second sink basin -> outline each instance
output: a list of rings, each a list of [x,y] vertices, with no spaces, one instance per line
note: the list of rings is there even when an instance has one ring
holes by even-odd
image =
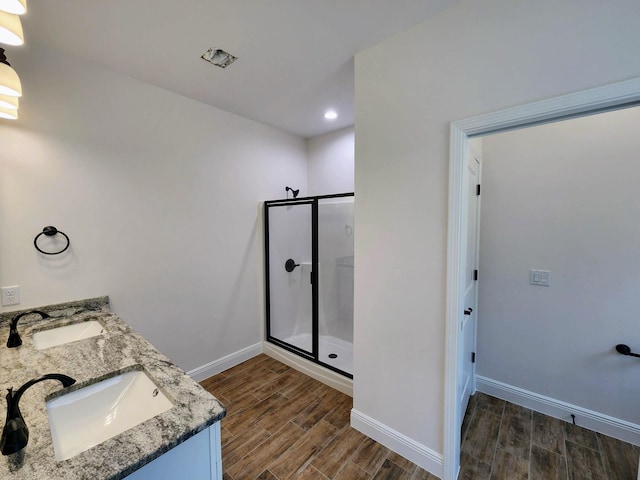
[[[156,386],[144,371],[136,370],[118,375],[50,400],[46,404],[56,460],[66,460],[127,430],[170,409],[174,405]]]
[[[84,321],[60,327],[35,332],[32,336],[36,350],[40,350],[100,335],[104,332],[104,327],[96,320]]]

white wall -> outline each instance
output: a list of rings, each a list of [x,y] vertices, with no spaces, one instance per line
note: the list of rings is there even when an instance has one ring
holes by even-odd
[[[354,188],[354,127],[348,127],[343,129],[323,135],[314,137],[307,140],[307,148],[309,175],[308,182],[308,192],[301,192],[301,194],[312,196],[340,193],[352,192]]]
[[[640,195],[638,191],[640,139],[636,133],[640,121],[640,107],[484,137],[484,150],[479,295],[478,374],[543,395],[638,424],[640,416],[637,406],[640,390],[637,380],[640,364],[615,352],[615,344],[626,343],[640,349],[640,333],[634,313],[640,311],[640,257],[637,253],[640,236]],[[529,285],[530,268],[552,270],[552,282],[549,288]]]
[[[640,4],[636,0],[598,1],[558,1],[464,0],[439,15],[356,56],[356,173],[355,334],[354,409],[408,438],[416,451],[443,453],[445,309],[449,127],[451,121],[613,82],[640,76],[640,60],[635,47],[640,40],[637,20],[640,16]]]
[[[306,146],[303,140],[280,131],[185,98],[31,43],[29,47],[12,48],[6,53],[22,80],[24,93],[18,122],[0,122],[0,245],[0,285],[21,285],[21,308],[100,295],[110,295],[114,311],[182,367],[190,370],[260,341],[262,318],[261,233],[258,221],[258,200],[282,197],[284,186],[291,183],[306,189]],[[61,258],[43,258],[33,249],[33,238],[46,225],[54,225],[71,236],[71,250]]]

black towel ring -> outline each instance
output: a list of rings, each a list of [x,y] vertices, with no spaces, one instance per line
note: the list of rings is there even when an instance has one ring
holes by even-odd
[[[44,227],[42,232],[37,235],[34,240],[34,245],[37,250],[41,253],[47,255],[56,255],[62,253],[68,249],[70,245],[70,240],[68,236],[63,232],[56,229],[58,228],[51,226]],[[39,237],[43,234],[47,236],[53,236],[57,234],[60,234],[65,237],[66,241],[66,246],[61,250],[57,252],[46,252],[39,248],[37,242]]]

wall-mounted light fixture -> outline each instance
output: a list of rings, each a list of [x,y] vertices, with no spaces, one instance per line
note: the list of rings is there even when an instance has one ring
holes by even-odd
[[[0,108],[2,108],[12,110],[17,110],[19,106],[19,102],[18,97],[13,97],[5,95],[0,94]]]
[[[0,48],[0,94],[12,97],[18,97],[22,96],[22,89],[19,77],[13,68],[10,66],[4,53],[4,49]]]
[[[18,110],[16,109],[7,109],[0,107],[0,118],[12,120],[16,120],[18,117]]]
[[[20,18],[16,15],[0,11],[0,43],[15,46],[24,44],[24,36]]]
[[[27,7],[26,0],[0,0],[0,10],[4,11],[8,13],[19,15],[26,13]]]
[[[19,106],[18,97],[22,96],[22,89],[20,80],[17,73],[11,66],[8,61],[3,48],[0,48],[0,118],[14,120],[18,119],[18,108]],[[0,43],[14,46],[24,44],[24,36],[21,22],[18,16],[24,14],[27,8],[26,0],[0,0]]]

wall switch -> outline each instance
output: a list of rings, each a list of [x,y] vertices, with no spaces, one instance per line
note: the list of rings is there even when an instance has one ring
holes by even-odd
[[[20,303],[20,291],[19,286],[15,286],[1,287],[1,300],[2,306],[16,305]]]
[[[530,284],[538,286],[545,286],[549,287],[550,285],[551,272],[547,270],[543,270],[531,269],[530,272]]]

